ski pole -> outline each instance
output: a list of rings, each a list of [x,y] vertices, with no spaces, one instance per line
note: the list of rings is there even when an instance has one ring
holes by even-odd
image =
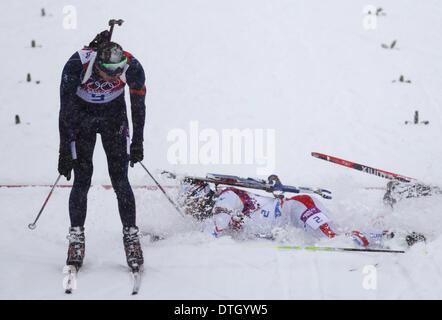
[[[324,247],[308,246],[302,247],[304,246],[287,246],[279,245],[281,246],[277,246],[277,248],[284,249],[306,250],[317,251],[343,251],[364,252],[373,252],[380,253],[378,252],[387,253],[405,253],[405,251],[401,250],[378,249],[360,248],[351,248],[329,247]]]
[[[140,164],[148,174],[158,187],[166,197],[168,200],[175,208],[180,214],[183,218],[184,216],[184,214],[183,213],[175,202],[172,200],[164,189],[156,180],[151,174],[148,170],[143,164],[142,162],[139,162]]]
[[[216,184],[214,186],[225,185],[241,187],[261,190],[272,193],[276,197],[280,197],[280,195],[274,192],[306,193],[315,193],[326,199],[332,199],[331,192],[325,189],[313,189],[305,187],[296,187],[282,184],[276,175],[272,175],[268,178],[270,183],[266,183],[263,179],[261,181],[249,178],[245,179],[236,176],[226,175],[212,174],[208,173],[205,178],[199,177],[186,176],[184,179],[193,183],[207,182]]]
[[[55,188],[58,183],[60,178],[61,178],[61,173],[57,178],[50,192],[45,201],[36,218],[34,222],[28,225],[29,229],[34,230],[36,227],[36,223],[44,209]]]

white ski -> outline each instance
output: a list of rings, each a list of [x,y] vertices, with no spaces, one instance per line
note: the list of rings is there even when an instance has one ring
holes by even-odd
[[[63,269],[63,274],[67,274],[63,282],[66,294],[71,294],[74,289],[76,289],[77,274],[77,270],[75,266],[71,265],[66,265]]]
[[[137,267],[132,269],[133,283],[132,295],[134,295],[138,294],[141,285],[141,281],[142,269]]]

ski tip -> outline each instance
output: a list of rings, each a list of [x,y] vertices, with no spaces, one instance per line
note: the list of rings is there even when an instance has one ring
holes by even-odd
[[[311,156],[318,158],[319,158],[323,155],[317,152],[311,152]]]

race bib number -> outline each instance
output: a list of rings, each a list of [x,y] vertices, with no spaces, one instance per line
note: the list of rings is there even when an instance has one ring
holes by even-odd
[[[329,221],[328,217],[323,214],[316,206],[314,206],[304,211],[300,218],[304,223],[305,224],[309,225],[312,229],[316,230],[317,229],[323,224],[328,222]]]

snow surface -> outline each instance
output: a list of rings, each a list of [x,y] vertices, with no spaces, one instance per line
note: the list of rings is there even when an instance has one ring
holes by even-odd
[[[313,158],[309,153],[316,151],[437,184],[442,178],[440,167],[442,115],[441,77],[442,1],[379,0],[372,4],[383,8],[386,16],[378,16],[375,30],[364,29],[364,8],[371,3],[365,0],[311,1],[221,0],[203,1],[195,0],[131,1],[130,6],[120,1],[70,1],[76,9],[78,26],[75,30],[64,29],[63,1],[0,1],[0,39],[4,46],[0,53],[4,77],[0,87],[0,148],[2,157],[0,184],[53,184],[57,175],[59,83],[62,68],[68,58],[105,28],[110,18],[126,20],[122,27],[115,26],[113,38],[142,62],[148,77],[147,118],[145,133],[145,165],[157,175],[162,169],[199,176],[211,172],[256,177],[257,164],[228,165],[170,164],[167,159],[167,133],[176,128],[188,130],[190,121],[197,120],[201,129],[276,129],[276,172],[286,184],[326,188],[333,191],[333,199],[324,203],[332,211],[336,222],[349,228],[364,228],[379,220],[391,230],[424,232],[428,237],[427,244],[414,246],[404,254],[317,252],[277,249],[276,244],[308,245],[314,243],[300,231],[289,228],[279,243],[261,240],[214,239],[198,232],[198,224],[190,218],[181,218],[159,191],[135,189],[138,223],[142,231],[166,234],[167,240],[153,242],[147,236],[142,239],[145,261],[145,272],[139,296],[130,296],[131,282],[125,263],[120,222],[114,193],[99,186],[110,183],[104,153],[98,141],[95,151],[93,185],[89,194],[86,228],[86,257],[76,290],[69,296],[64,294],[62,269],[66,260],[69,188],[56,188],[33,232],[27,228],[39,211],[50,189],[46,187],[1,188],[0,299],[442,299],[442,293],[442,215],[439,196],[404,201],[392,210],[382,204],[383,190],[366,187],[385,187],[386,180]],[[364,289],[365,265],[377,265],[376,290]],[[154,184],[139,165],[129,171],[133,185]],[[412,121],[415,109],[430,125],[404,125],[405,120]],[[331,246],[344,245],[342,238],[315,244]],[[394,249],[405,249],[405,244],[396,238],[390,245]],[[394,49],[383,49],[380,44],[398,40]],[[394,82],[402,75],[412,83]],[[15,114],[20,115],[21,125],[14,124]],[[36,40],[37,47],[31,49],[31,40]],[[32,82],[26,82],[27,73],[31,74]]]

